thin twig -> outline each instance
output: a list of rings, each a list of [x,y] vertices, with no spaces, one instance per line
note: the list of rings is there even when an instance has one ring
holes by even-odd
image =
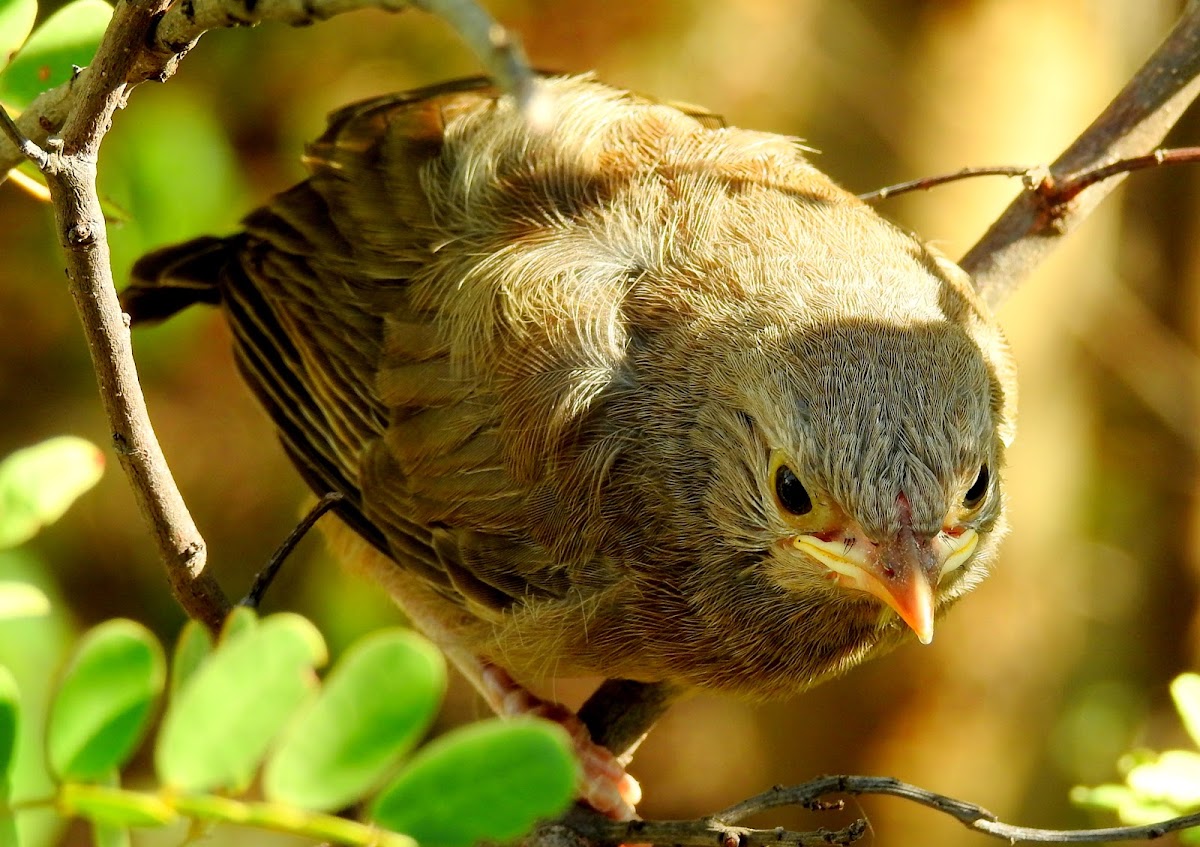
[[[1154,150],[1200,90],[1200,4],[1191,3],[1158,49],[1103,112],[1058,159],[1049,170],[1054,183],[1060,186],[1117,160],[1143,156]],[[1053,203],[1037,190],[1022,192],[959,263],[972,277],[985,302],[996,308],[1068,233],[1074,230],[1102,199],[1120,183],[1123,173],[1113,178],[1091,184],[1066,203]]]
[[[22,156],[32,162],[42,171],[46,170],[49,164],[48,154],[38,145],[23,135],[20,129],[4,107],[0,105],[0,126],[3,130],[4,134],[12,143]]]
[[[1143,169],[1176,164],[1189,164],[1200,162],[1200,147],[1184,147],[1178,148],[1160,149],[1146,155],[1124,158],[1080,172],[1056,184],[1050,181],[1040,189],[1052,202],[1060,204],[1069,202],[1086,189],[1097,183],[1109,178]]]
[[[263,596],[273,582],[282,564],[295,548],[321,517],[338,504],[344,501],[345,497],[340,492],[331,492],[323,495],[278,547],[267,564],[257,575],[250,589],[239,605],[257,609],[261,603]]]
[[[802,807],[816,812],[841,810],[843,803],[824,799],[836,795],[887,795],[901,798],[953,817],[973,831],[1012,843],[1100,843],[1116,841],[1153,840],[1167,834],[1200,825],[1200,813],[1147,825],[1079,830],[1054,830],[1024,827],[1004,823],[985,808],[890,778],[859,776],[824,776],[796,786],[773,788],[711,816],[688,821],[644,821],[616,822],[584,810],[572,810],[563,821],[591,843],[616,844],[633,842],[711,847],[714,843],[727,847],[764,847],[771,845],[851,844],[867,831],[862,820],[838,831],[789,832],[781,829],[756,829],[740,827],[735,824],[751,816],[782,807]]]
[[[567,828],[589,845],[649,844],[682,847],[799,847],[819,847],[823,845],[850,845],[858,841],[868,830],[868,823],[861,819],[835,830],[821,828],[809,831],[791,831],[780,827],[765,829],[742,827],[723,821],[716,816],[687,820],[649,820],[615,821],[578,805],[556,824]],[[538,833],[527,841],[527,845],[545,846]]]
[[[1068,203],[1084,190],[1106,179],[1140,170],[1167,165],[1200,163],[1200,147],[1160,148],[1148,154],[1124,158],[1084,170],[1056,182],[1046,166],[994,166],[968,167],[952,173],[929,176],[887,186],[857,195],[863,202],[874,202],[918,190],[926,190],[957,181],[983,176],[1022,176],[1027,189],[1034,190],[1049,205],[1056,206]]]
[[[981,167],[967,167],[952,173],[930,176],[891,185],[858,195],[859,199],[868,203],[919,190],[926,190],[956,181],[983,176],[997,176],[1024,177],[1028,182],[1039,169],[1019,166],[983,166]]]
[[[824,807],[822,798],[835,794],[896,796],[951,816],[969,828],[987,835],[1012,842],[1069,843],[1100,843],[1104,842],[1155,839],[1169,833],[1200,825],[1200,814],[1188,815],[1149,825],[1078,830],[1054,830],[1024,827],[1003,823],[994,814],[982,807],[890,778],[861,776],[827,776],[793,787],[777,787],[740,803],[714,816],[718,820],[735,822],[763,811],[786,806]]]

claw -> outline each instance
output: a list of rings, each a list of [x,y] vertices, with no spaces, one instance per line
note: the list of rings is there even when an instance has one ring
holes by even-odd
[[[561,704],[541,699],[515,681],[506,671],[496,665],[486,664],[480,675],[483,695],[495,712],[502,716],[530,715],[552,721],[563,727],[572,739],[581,767],[579,791],[582,800],[598,812],[616,820],[632,820],[637,818],[635,808],[642,796],[640,785],[609,750],[593,741],[586,727],[574,712]]]

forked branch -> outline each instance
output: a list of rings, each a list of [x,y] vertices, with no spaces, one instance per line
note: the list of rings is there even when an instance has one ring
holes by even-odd
[[[1049,168],[1050,184],[1059,187],[1074,185],[1080,189],[1063,201],[1034,188],[1023,191],[958,263],[971,275],[987,304],[998,307],[1065,236],[1074,231],[1096,206],[1124,177],[1123,171],[1108,179],[1087,181],[1085,174],[1097,174],[1116,161],[1151,155],[1200,91],[1200,4],[1192,1],[1165,40],[1099,117],[1077,139]]]

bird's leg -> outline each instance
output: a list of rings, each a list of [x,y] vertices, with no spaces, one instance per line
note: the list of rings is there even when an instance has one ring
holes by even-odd
[[[572,737],[583,772],[580,789],[581,798],[597,811],[617,819],[634,819],[634,807],[640,798],[640,788],[611,750],[595,742],[581,718],[563,705],[540,699],[515,681],[505,670],[483,659],[465,645],[446,624],[445,601],[434,594],[414,576],[396,567],[395,562],[374,550],[339,521],[326,525],[326,534],[343,557],[351,561],[388,588],[412,623],[437,645],[498,715],[533,714],[561,724]],[[648,710],[636,703],[628,715],[623,715],[618,698],[602,697],[603,707],[589,711],[590,700],[584,710],[594,717],[603,737],[622,752],[630,750],[666,705]],[[610,692],[612,681],[601,686],[600,692]],[[609,738],[608,728],[617,728],[617,734]],[[654,692],[658,686],[646,685],[644,690]],[[656,698],[639,698],[653,704]],[[613,726],[606,728],[609,717]]]
[[[578,710],[578,717],[588,729],[592,739],[613,752],[623,764],[628,764],[637,748],[653,726],[672,704],[681,699],[688,692],[680,686],[666,682],[647,683],[624,679],[609,679],[602,684]]]
[[[641,789],[636,780],[626,772],[623,765],[611,751],[593,741],[588,729],[575,713],[561,704],[542,699],[519,684],[503,669],[493,664],[480,661],[479,688],[485,699],[497,714],[504,716],[531,715],[552,721],[564,727],[571,737],[583,770],[580,791],[583,801],[599,812],[619,820],[636,819],[635,807],[641,798]]]

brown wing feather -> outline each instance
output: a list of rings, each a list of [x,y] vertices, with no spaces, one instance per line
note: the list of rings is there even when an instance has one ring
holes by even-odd
[[[496,92],[479,79],[358,104],[332,115],[329,130],[306,150],[311,178],[246,219],[248,237],[238,259],[244,274],[230,276],[233,290],[226,293],[246,372],[278,422],[297,464],[324,470],[317,475],[347,486],[366,523],[392,557],[444,593],[487,618],[529,595],[560,596],[570,588],[565,576],[523,531],[525,487],[510,474],[499,432],[500,411],[487,389],[451,361],[451,348],[435,323],[439,312],[415,296],[410,281],[426,265],[444,234],[433,224],[421,182],[421,167],[441,151],[444,123],[454,115],[489,104]],[[284,398],[303,393],[307,397],[289,406]],[[254,355],[264,346],[283,355]],[[282,358],[286,374],[270,366]]]

